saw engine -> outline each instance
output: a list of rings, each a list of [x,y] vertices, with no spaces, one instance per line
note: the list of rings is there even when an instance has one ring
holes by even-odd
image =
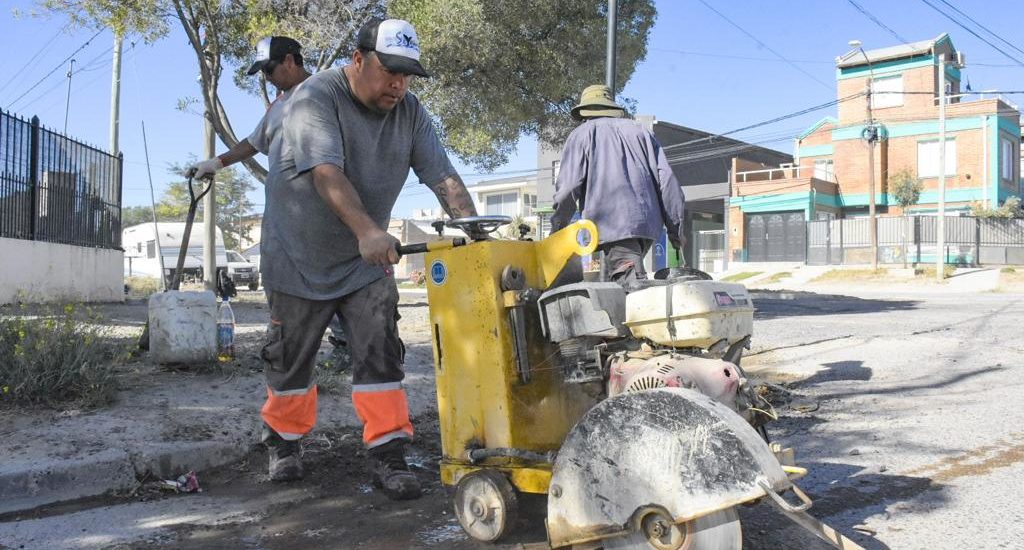
[[[538,298],[542,333],[559,347],[559,361],[568,382],[583,384],[602,384],[607,397],[629,392],[661,388],[684,388],[696,390],[727,406],[759,429],[769,417],[756,406],[759,400],[739,366],[743,350],[749,346],[753,323],[753,304],[744,285],[710,280],[696,270],[687,270],[684,275],[641,282],[629,292],[617,283],[586,282],[556,287]]]

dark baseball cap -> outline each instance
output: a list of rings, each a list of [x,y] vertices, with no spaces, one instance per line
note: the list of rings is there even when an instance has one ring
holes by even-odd
[[[247,71],[247,75],[252,75],[260,71],[271,61],[282,62],[287,54],[299,55],[301,51],[301,47],[300,43],[290,37],[282,36],[274,36],[260,40],[256,47],[257,52],[255,61]]]
[[[383,65],[388,69],[395,72],[426,77],[430,76],[420,63],[420,47],[416,32],[412,25],[407,21],[399,19],[382,19],[374,18],[363,25],[358,34],[357,42],[359,49],[375,52]]]

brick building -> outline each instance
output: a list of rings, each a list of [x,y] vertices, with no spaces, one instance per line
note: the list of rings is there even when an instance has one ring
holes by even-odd
[[[836,59],[838,112],[815,123],[796,139],[793,163],[767,169],[739,159],[733,159],[729,220],[729,250],[734,261],[803,261],[806,220],[857,217],[868,215],[870,175],[869,152],[873,153],[876,213],[880,216],[902,214],[888,185],[888,176],[905,168],[922,180],[923,190],[918,204],[907,209],[909,214],[933,215],[937,212],[939,164],[939,85],[946,87],[946,209],[950,216],[969,211],[972,202],[994,207],[1021,191],[1021,137],[1020,114],[1016,106],[998,97],[961,93],[961,71],[964,59],[946,33],[934,39],[875,50],[852,50]],[[874,121],[879,139],[871,147],[865,137]],[[939,78],[940,54],[946,59],[943,78]],[[870,106],[865,92],[870,84]]]

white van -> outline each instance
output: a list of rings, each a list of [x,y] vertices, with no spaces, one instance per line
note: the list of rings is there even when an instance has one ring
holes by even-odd
[[[163,275],[166,281],[170,281],[177,263],[186,223],[182,222],[162,222],[158,224],[150,223],[140,224],[124,228],[122,232],[122,246],[124,250],[124,276],[160,277],[160,259],[157,256],[157,235],[163,259]],[[205,228],[203,223],[193,223],[183,266],[183,280],[202,280],[203,244]],[[220,228],[215,229],[215,256],[218,269],[228,269],[228,261]]]

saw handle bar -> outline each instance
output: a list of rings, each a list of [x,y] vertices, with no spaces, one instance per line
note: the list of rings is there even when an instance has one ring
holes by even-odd
[[[785,511],[791,513],[799,513],[808,510],[812,504],[811,500],[799,487],[794,484],[790,487],[794,493],[801,501],[801,505],[793,505],[786,501],[782,496],[775,492],[767,481],[763,479],[759,479],[758,484],[770,498],[776,506]]]
[[[404,256],[412,254],[422,254],[430,251],[447,249],[459,246],[466,245],[466,239],[459,237],[450,239],[406,245],[396,245],[396,250],[399,256]]]

